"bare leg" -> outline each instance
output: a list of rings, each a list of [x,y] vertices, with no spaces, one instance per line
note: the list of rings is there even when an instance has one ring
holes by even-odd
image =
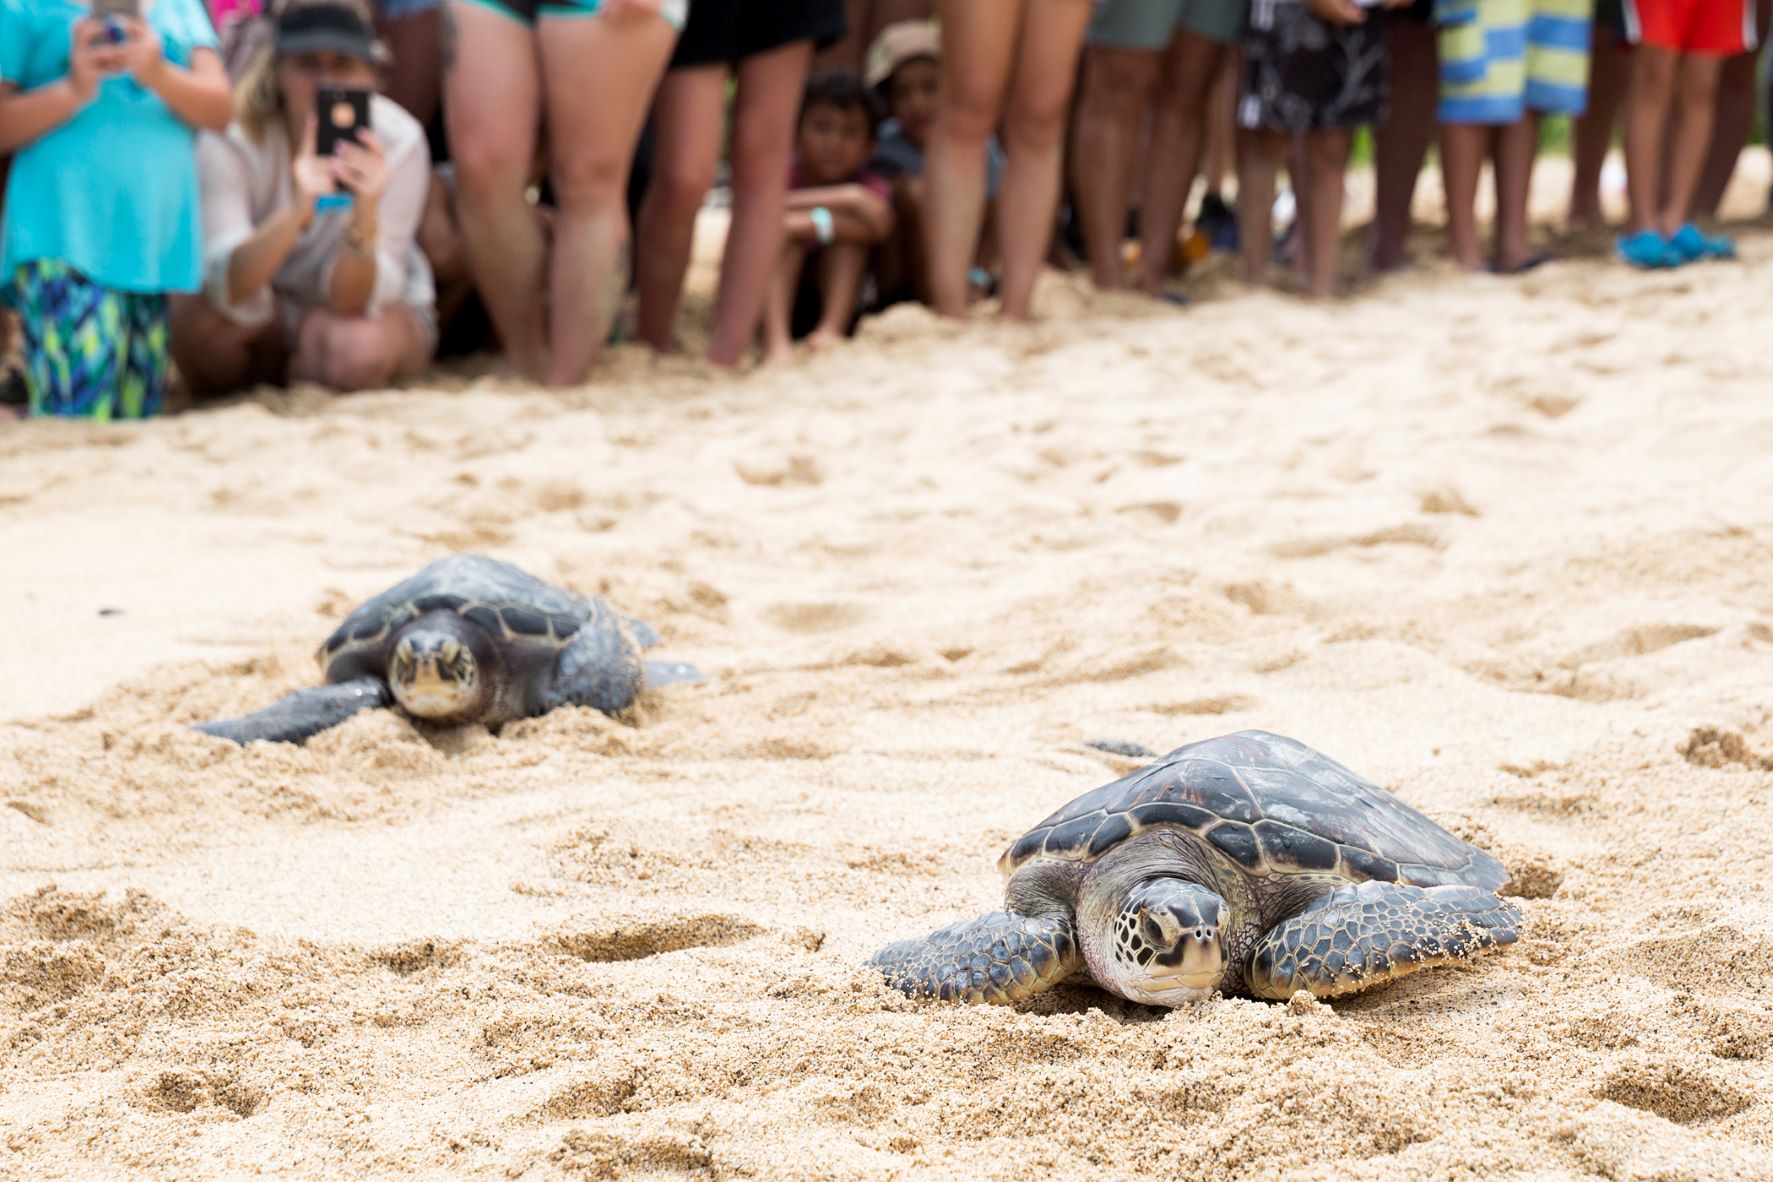
[[[1498,129],[1494,171],[1496,195],[1496,264],[1499,272],[1510,273],[1524,266],[1533,257],[1529,237],[1528,208],[1532,172],[1537,152],[1539,117],[1530,111],[1517,123]]]
[[[1241,52],[1236,46],[1226,47],[1215,79],[1207,119],[1204,186],[1207,194],[1222,194],[1226,178],[1234,175],[1236,164],[1235,156],[1236,132],[1235,111],[1241,78]]]
[[[1480,124],[1444,124],[1442,134],[1442,161],[1446,200],[1450,252],[1460,265],[1471,270],[1485,270],[1484,256],[1476,219],[1476,197],[1483,164],[1496,135],[1496,127]]]
[[[1631,52],[1618,44],[1616,32],[1595,24],[1591,46],[1591,74],[1587,111],[1573,122],[1573,153],[1574,173],[1568,218],[1573,228],[1598,227],[1605,223],[1600,191],[1601,173],[1618,127],[1631,76]]]
[[[636,233],[638,337],[659,352],[674,349],[677,312],[692,248],[697,215],[713,183],[721,149],[727,73],[723,66],[674,69],[664,77],[654,109],[654,146],[649,185],[640,208]]]
[[[1305,137],[1306,172],[1304,188],[1310,189],[1309,216],[1311,223],[1305,267],[1308,292],[1314,299],[1328,297],[1333,289],[1344,199],[1345,172],[1352,141],[1351,130],[1315,131]]]
[[[820,321],[805,341],[810,349],[821,349],[843,339],[855,310],[857,296],[868,259],[869,248],[858,243],[834,243],[822,252],[819,281],[822,307]]]
[[[445,60],[446,112],[457,176],[460,225],[470,269],[509,358],[521,374],[538,379],[543,375],[545,347],[541,293],[546,261],[546,241],[540,225],[525,196],[536,148],[540,110],[539,66],[533,33],[527,27],[465,0],[450,0],[445,18],[453,27]]]
[[[1133,166],[1146,113],[1150,108],[1158,76],[1158,54],[1152,51],[1092,46],[1085,51],[1082,90],[1072,142],[1072,187],[1093,282],[1102,290],[1125,287],[1120,248],[1127,221]]]
[[[1759,50],[1731,56],[1725,59],[1717,86],[1714,123],[1708,154],[1693,202],[1692,216],[1715,218],[1733,176],[1742,150],[1748,142],[1755,122],[1758,90],[1757,71]],[[1755,24],[1765,38],[1773,6],[1769,0],[1758,0]]]
[[[650,101],[675,44],[676,32],[665,20],[650,17],[616,22],[604,17],[543,18],[539,27],[550,132],[551,176],[557,203],[549,292],[550,350],[547,385],[559,387],[582,383],[609,338],[612,324],[628,286],[630,263],[627,187],[633,154]]]
[[[1245,129],[1240,132],[1237,150],[1238,174],[1238,216],[1240,247],[1245,281],[1258,284],[1266,281],[1272,260],[1273,240],[1273,208],[1277,175],[1287,147],[1287,137],[1275,132]]]
[[[978,242],[985,201],[987,144],[1000,116],[1024,6],[1023,0],[939,0],[944,50],[940,61],[941,105],[926,151],[926,231],[932,304],[938,314],[963,318],[968,308],[967,276]]]
[[[1033,291],[1051,241],[1061,186],[1064,132],[1083,39],[1092,7],[1074,0],[1024,0],[1025,16],[1004,108],[1005,167],[998,199],[998,238],[1003,260],[1001,304],[1005,317],[1022,320],[1030,317]]]
[[[717,365],[733,366],[741,360],[758,330],[772,275],[783,249],[787,188],[795,121],[812,54],[811,41],[801,41],[759,54],[740,62],[732,132],[733,216],[723,256],[707,359]]]
[[[1418,179],[1437,123],[1438,65],[1435,27],[1431,23],[1395,14],[1387,20],[1388,49],[1391,57],[1391,96],[1387,120],[1375,128],[1376,206],[1370,242],[1370,267],[1380,273],[1396,270],[1408,263],[1407,242],[1412,223],[1412,207]]]
[[[1668,167],[1669,187],[1668,202],[1662,212],[1658,228],[1665,236],[1672,236],[1691,217],[1694,198],[1711,140],[1718,83],[1725,59],[1717,56],[1690,54],[1681,56],[1676,76],[1675,128],[1673,138],[1673,155]]]
[[[1672,52],[1640,45],[1634,51],[1626,142],[1626,157],[1630,203],[1628,230],[1633,234],[1658,228],[1659,214],[1657,196],[1662,177],[1662,154],[1664,131],[1672,101],[1675,78],[1676,56]]]
[[[807,252],[799,242],[789,241],[786,246],[774,277],[765,310],[763,329],[764,333],[762,363],[766,365],[779,363],[792,358],[791,319],[801,273]]]
[[[380,37],[389,50],[390,60],[385,68],[383,92],[428,127],[441,108],[443,37],[445,14],[441,7],[419,12],[383,23]]]
[[[1164,59],[1163,78],[1153,119],[1150,150],[1141,205],[1142,246],[1138,286],[1148,294],[1159,294],[1170,270],[1186,203],[1207,142],[1207,125],[1219,66],[1227,52],[1226,46],[1191,32],[1178,31]]]

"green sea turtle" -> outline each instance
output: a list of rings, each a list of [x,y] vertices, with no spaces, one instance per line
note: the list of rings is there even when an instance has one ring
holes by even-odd
[[[195,729],[243,744],[256,740],[301,742],[362,710],[394,704],[412,716],[441,724],[498,723],[538,715],[565,705],[584,705],[612,714],[626,708],[646,688],[701,678],[693,666],[642,661],[640,652],[661,642],[650,626],[621,614],[601,598],[558,589],[509,564],[481,555],[454,555],[440,560],[353,610],[316,653],[328,684],[292,692],[272,705],[243,717],[200,724]]]
[[[998,863],[1007,880],[1005,909],[879,950],[870,961],[907,994],[1014,1004],[1077,974],[1133,1002],[1171,1006],[1218,992],[1284,1000],[1302,989],[1322,998],[1343,995],[1516,939],[1520,913],[1494,893],[1510,876],[1497,859],[1447,832],[1389,793],[1298,741],[1261,731],[1245,731],[1189,745],[1071,802],[1013,843]]]

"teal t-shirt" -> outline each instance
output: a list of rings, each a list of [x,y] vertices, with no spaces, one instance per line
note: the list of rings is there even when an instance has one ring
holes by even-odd
[[[71,119],[18,151],[7,190],[0,258],[0,291],[10,291],[19,267],[36,260],[61,260],[103,287],[132,292],[197,292],[202,280],[199,196],[194,132],[155,95],[126,75],[103,80],[95,99]],[[68,0],[0,0],[0,79],[24,93],[62,79],[67,74],[73,24],[91,13],[87,4]],[[145,17],[162,38],[167,62],[187,68],[196,50],[219,46],[202,0],[145,0]]]

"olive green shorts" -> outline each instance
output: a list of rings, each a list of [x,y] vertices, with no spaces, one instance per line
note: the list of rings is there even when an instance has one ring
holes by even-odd
[[[1167,47],[1179,28],[1216,42],[1235,44],[1242,42],[1248,17],[1248,0],[1107,0],[1098,7],[1087,36],[1088,45],[1110,48],[1157,50]]]

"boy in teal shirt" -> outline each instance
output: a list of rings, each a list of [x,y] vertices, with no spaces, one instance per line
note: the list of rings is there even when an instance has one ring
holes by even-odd
[[[0,0],[0,155],[15,153],[0,244],[0,295],[20,308],[31,412],[107,419],[147,417],[158,410],[167,377],[166,293],[199,290],[202,280],[195,130],[226,128],[232,105],[215,35],[201,0],[143,0],[141,19],[95,20],[88,5],[69,0]]]

